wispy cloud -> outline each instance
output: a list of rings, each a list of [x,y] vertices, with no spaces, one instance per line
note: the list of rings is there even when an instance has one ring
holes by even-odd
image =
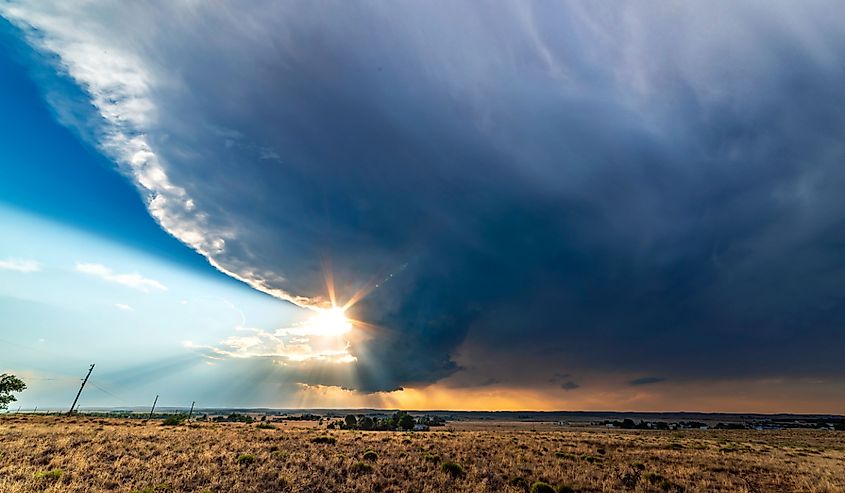
[[[568,381],[562,384],[561,383],[561,388],[567,391],[573,390],[577,389],[581,387],[581,385],[576,383],[572,381]]]
[[[84,263],[78,262],[75,267],[75,271],[98,277],[103,280],[109,282],[123,285],[144,292],[148,292],[152,289],[164,291],[168,290],[167,286],[156,280],[144,277],[138,273],[127,273],[123,274],[114,272],[109,268],[101,264],[91,263]]]
[[[7,270],[25,273],[37,272],[41,270],[41,265],[36,261],[29,259],[8,258],[4,260],[0,260],[0,270]]]
[[[113,305],[120,310],[129,311],[133,311],[133,308],[129,305],[127,304],[117,303]]]
[[[659,383],[666,381],[666,378],[662,377],[651,376],[645,377],[635,379],[630,381],[628,385],[634,386],[638,386],[654,384]]]

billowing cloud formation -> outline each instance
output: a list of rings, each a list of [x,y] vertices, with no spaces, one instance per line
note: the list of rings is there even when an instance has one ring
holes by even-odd
[[[588,374],[665,375],[672,379],[758,375],[841,375],[844,262],[842,258],[845,106],[845,34],[838,24],[845,6],[835,2],[726,2],[612,5],[508,3],[489,8],[476,2],[289,4],[257,0],[250,2],[65,3],[58,5],[3,3],[0,10],[90,95],[94,115],[71,117],[135,180],[160,224],[223,270],[261,290],[304,305],[325,302],[324,276],[329,264],[342,302],[361,289],[369,293],[351,311],[372,326],[349,350],[358,358],[357,388],[380,390],[452,377],[470,383],[492,379],[526,384],[565,369],[579,379]]]

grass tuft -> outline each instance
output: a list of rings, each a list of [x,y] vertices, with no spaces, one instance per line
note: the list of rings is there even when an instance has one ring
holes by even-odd
[[[457,463],[451,462],[444,462],[441,466],[441,471],[442,471],[451,477],[455,479],[465,477],[466,473],[463,467]]]
[[[532,483],[530,490],[531,493],[557,493],[554,487],[547,483],[539,481]]]
[[[256,462],[256,457],[252,454],[240,454],[236,460],[238,464],[243,466],[252,464]]]
[[[367,474],[372,473],[374,469],[372,465],[364,462],[357,462],[350,466],[350,470],[354,475]]]
[[[34,476],[36,479],[47,480],[56,480],[60,479],[63,473],[62,469],[52,469],[52,470],[36,472]]]

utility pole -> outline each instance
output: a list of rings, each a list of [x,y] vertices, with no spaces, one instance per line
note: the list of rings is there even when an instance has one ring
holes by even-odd
[[[149,415],[148,420],[151,420],[153,416],[154,411],[159,395],[156,395],[155,399],[150,412]]]
[[[194,400],[191,405],[191,406],[187,420],[188,421],[190,421],[194,408],[195,402]]]
[[[83,389],[89,378],[96,364],[91,364],[87,374],[83,381],[79,390],[67,415],[72,415],[75,407]]]

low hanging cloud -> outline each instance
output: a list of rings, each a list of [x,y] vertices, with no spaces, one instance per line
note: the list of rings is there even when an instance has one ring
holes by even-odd
[[[75,264],[75,270],[81,273],[97,277],[107,282],[118,284],[144,292],[149,292],[153,290],[168,291],[167,287],[159,281],[145,277],[137,273],[116,273],[111,269],[101,264],[93,263],[85,263],[79,262]],[[123,308],[127,305],[115,305],[119,308]]]
[[[845,13],[842,3],[770,1],[612,5],[509,2],[491,9],[475,2],[388,4],[370,3],[294,4],[257,0],[246,2],[56,3],[4,2],[0,11],[55,67],[57,75],[74,81],[88,97],[83,105],[43,78],[44,91],[66,121],[101,148],[135,183],[160,226],[207,257],[215,267],[259,290],[301,305],[326,304],[325,273],[330,270],[340,302],[367,292],[349,313],[368,324],[348,352],[356,358],[356,389],[376,391],[464,376],[466,382],[493,380],[528,385],[562,369],[580,375],[662,375],[672,380],[780,375],[805,376],[843,374],[838,347],[845,343],[842,244],[845,106],[845,33],[836,21]],[[233,354],[274,343],[271,332],[252,345],[233,340]]]
[[[572,381],[568,381],[561,384],[561,388],[567,391],[569,391],[577,389],[581,387],[581,385]]]
[[[663,382],[668,379],[661,377],[640,377],[642,378],[637,378],[630,381],[628,385],[634,386],[638,386],[655,384]]]
[[[41,269],[41,264],[34,260],[29,259],[13,258],[12,257],[0,260],[0,270],[5,270],[26,273],[39,272]]]

